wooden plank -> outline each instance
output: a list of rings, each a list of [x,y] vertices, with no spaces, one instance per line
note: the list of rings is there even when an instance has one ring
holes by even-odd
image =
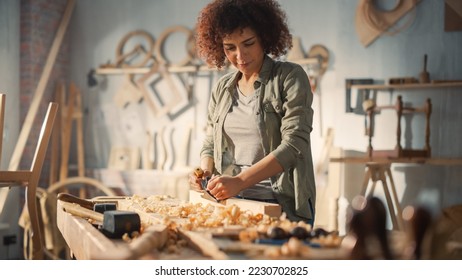
[[[189,245],[199,251],[204,255],[210,257],[215,260],[224,260],[229,259],[226,253],[220,250],[218,246],[212,241],[212,236],[209,234],[183,230],[180,227],[179,232],[180,236],[187,241]]]
[[[79,88],[75,87],[76,93],[77,93],[76,97],[75,112],[73,117],[76,123],[76,132],[77,152],[78,172],[78,176],[83,177],[85,176],[85,158],[84,160],[85,153],[84,144],[83,127],[83,123],[82,100],[81,93]]]
[[[75,87],[71,86],[70,89],[69,96],[67,102],[68,103],[66,107],[61,109],[64,114],[62,119],[63,125],[61,128],[62,133],[61,136],[61,156],[60,173],[59,180],[65,180],[68,176],[68,167],[69,163],[70,149],[72,130],[74,107],[77,91],[76,93]]]
[[[49,53],[36,90],[33,96],[30,107],[26,116],[13,152],[8,169],[9,171],[17,170],[30,132],[36,115],[47,85],[52,70],[68,25],[75,5],[75,0],[68,0],[65,10],[56,34]],[[7,187],[0,190],[0,215],[2,215],[9,190]]]
[[[277,204],[244,199],[232,198],[227,199],[218,203],[207,199],[203,197],[203,193],[194,190],[190,190],[189,197],[189,201],[192,203],[196,203],[211,204],[215,206],[225,207],[226,206],[235,205],[239,207],[243,211],[250,211],[254,214],[260,213],[265,214],[271,217],[275,217],[277,218],[281,216],[282,212],[281,206]]]
[[[53,133],[52,131],[51,145],[50,149],[51,149],[50,169],[49,176],[49,185],[53,184],[59,180],[59,157],[61,142],[61,138],[60,136],[62,123],[64,103],[64,98],[65,86],[64,82],[59,82],[56,87],[54,99],[54,102],[58,103],[58,107],[59,113],[55,120]]]

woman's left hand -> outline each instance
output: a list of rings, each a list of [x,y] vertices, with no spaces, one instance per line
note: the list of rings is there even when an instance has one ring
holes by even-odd
[[[243,183],[239,178],[231,176],[225,175],[215,176],[210,179],[208,183],[207,188],[214,197],[219,200],[223,200],[237,195],[243,188],[242,183]]]

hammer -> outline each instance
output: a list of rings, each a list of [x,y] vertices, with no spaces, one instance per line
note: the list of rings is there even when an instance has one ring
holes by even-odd
[[[91,210],[78,204],[64,201],[61,201],[63,207],[65,211],[73,215],[84,218],[93,220],[99,225],[100,229],[108,238],[119,239],[126,233],[130,234],[135,231],[140,232],[141,227],[141,223],[139,215],[135,212],[130,211],[112,210],[105,211],[104,214]]]

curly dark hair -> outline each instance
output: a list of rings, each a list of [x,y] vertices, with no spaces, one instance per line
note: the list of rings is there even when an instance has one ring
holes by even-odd
[[[198,55],[208,63],[220,69],[225,65],[226,57],[223,48],[223,38],[238,29],[249,27],[256,33],[260,40],[262,46],[265,53],[277,57],[285,54],[292,46],[292,36],[288,27],[286,14],[281,8],[278,2],[271,0],[214,0],[201,10],[196,25],[196,46]]]

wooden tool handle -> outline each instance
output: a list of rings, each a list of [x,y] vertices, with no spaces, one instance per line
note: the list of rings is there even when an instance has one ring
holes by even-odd
[[[94,202],[84,199],[78,197],[70,194],[68,193],[59,193],[57,197],[58,200],[66,202],[78,204],[79,205],[90,210],[93,210]]]
[[[423,71],[426,72],[427,70],[427,54],[425,54],[424,57],[424,67]]]
[[[82,218],[91,219],[97,222],[101,222],[102,223],[104,219],[104,215],[100,213],[88,209],[83,207],[78,204],[62,201],[61,204],[62,202],[63,209],[67,212],[71,214]]]
[[[204,171],[200,168],[196,168],[194,171],[195,176],[198,178],[202,178],[204,174]]]

